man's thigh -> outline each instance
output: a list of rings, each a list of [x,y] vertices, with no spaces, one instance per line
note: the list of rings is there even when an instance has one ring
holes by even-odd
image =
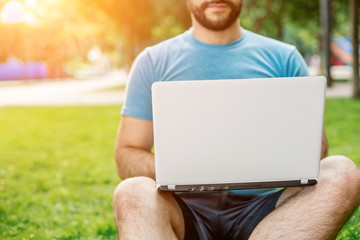
[[[296,195],[297,193],[301,191],[304,187],[287,187],[289,188],[285,188],[283,192],[281,194],[276,204],[276,208],[280,206],[289,199]]]

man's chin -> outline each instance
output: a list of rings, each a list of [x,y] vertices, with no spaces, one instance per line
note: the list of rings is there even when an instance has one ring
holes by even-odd
[[[200,22],[200,24],[207,28],[211,30],[217,31],[221,31],[226,29],[230,27],[235,22],[231,22],[231,24],[228,19],[224,18],[217,17],[209,19],[209,17],[206,22]]]
[[[196,20],[204,27],[210,30],[217,31],[222,31],[230,27],[238,17],[237,11],[232,10],[230,7],[220,5],[220,7],[209,7],[202,9],[193,8],[191,11]]]
[[[229,21],[227,17],[219,16],[214,16],[210,18],[207,18],[209,23],[212,23],[214,25],[222,25]]]
[[[224,19],[228,17],[229,17],[230,13],[231,15],[231,10],[224,10],[218,11],[220,10],[214,10],[210,9],[204,12],[207,18],[211,20],[214,19],[220,18]]]
[[[229,28],[232,24],[231,25],[227,24],[226,25],[217,23],[211,23],[213,24],[206,23],[208,24],[200,24],[204,27],[209,30],[216,31],[223,31]]]

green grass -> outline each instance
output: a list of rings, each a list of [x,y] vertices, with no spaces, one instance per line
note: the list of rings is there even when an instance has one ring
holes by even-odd
[[[113,157],[113,148],[120,116],[120,106],[99,106],[97,107],[12,107],[0,108],[0,239],[116,239],[116,229],[113,221],[112,202],[112,193],[119,181],[116,172]],[[330,154],[340,154],[350,156],[360,167],[360,101],[354,101],[346,99],[328,99],[326,108],[325,125],[330,147]],[[339,235],[338,239],[360,239],[360,210],[358,209],[345,226]]]
[[[342,99],[328,99],[326,103],[325,120],[325,130],[328,138],[329,148],[329,155],[344,155],[351,158],[360,168],[360,100]],[[356,240],[360,239],[360,210],[359,206],[355,212],[340,232],[337,239],[352,239]]]
[[[338,83],[347,83],[351,80],[347,79],[342,79],[344,78],[340,79],[333,79],[333,82]]]
[[[327,99],[326,103],[325,118],[325,130],[328,137],[329,147],[329,154],[334,155],[338,154],[345,155],[351,158],[360,166],[360,100],[355,100],[342,98],[336,99]]]
[[[107,107],[28,107],[0,108],[0,234],[0,239],[116,239],[116,231],[113,220],[112,205],[112,193],[119,180],[116,174],[115,165],[113,158],[113,148],[120,116],[120,106]]]
[[[96,90],[96,92],[111,91],[124,91],[126,87],[125,85],[119,85],[117,86],[111,87],[102,89]]]

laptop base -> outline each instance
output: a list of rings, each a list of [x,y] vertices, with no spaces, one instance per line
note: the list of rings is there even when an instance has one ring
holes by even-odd
[[[296,187],[311,186],[317,184],[317,179],[302,179],[300,180],[281,181],[271,182],[264,182],[244,183],[240,183],[218,184],[210,184],[188,185],[157,185],[157,189],[162,191],[185,192],[203,192],[210,191],[233,190],[250,189],[273,188],[292,187]]]

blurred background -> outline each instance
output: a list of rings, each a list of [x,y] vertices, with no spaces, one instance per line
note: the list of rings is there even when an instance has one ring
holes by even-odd
[[[96,74],[100,74],[111,69],[123,68],[128,69],[137,54],[147,46],[176,35],[189,28],[191,23],[184,1],[166,0],[149,1],[131,0],[106,0],[100,1],[70,0],[0,0],[0,80],[21,79],[80,77]],[[305,0],[287,1],[260,0],[254,1],[245,0],[243,11],[240,18],[242,26],[250,30],[297,46],[315,75],[319,72],[321,43],[320,38],[320,1],[309,1]],[[351,28],[349,12],[349,0],[333,0],[332,5],[331,20],[331,64],[335,66],[348,66],[352,60],[351,55],[352,51],[350,38]],[[342,67],[346,77],[347,67]],[[342,78],[335,73],[335,78]]]
[[[116,228],[113,220],[112,197],[113,190],[121,180],[117,176],[113,153],[118,125],[121,118],[120,111],[128,72],[135,57],[146,47],[184,32],[192,25],[185,4],[185,0],[0,0],[0,239],[116,239]],[[254,32],[295,45],[304,57],[312,75],[324,74],[333,81],[328,84],[325,115],[325,128],[329,144],[329,155],[347,155],[360,167],[360,111],[359,84],[354,81],[358,56],[353,57],[353,34],[359,39],[358,0],[321,0],[317,1],[301,0],[245,0],[240,20],[243,27]],[[340,232],[337,239],[360,239],[360,208],[358,208]]]
[[[0,79],[42,78],[77,77],[84,70],[90,70],[89,74],[98,74],[104,71],[115,68],[128,67],[140,51],[145,47],[182,32],[190,26],[189,18],[185,9],[184,1],[141,1],[111,0],[97,1],[75,0],[0,0],[1,15],[0,28],[0,55],[1,69],[8,68],[9,70],[0,72]]]

